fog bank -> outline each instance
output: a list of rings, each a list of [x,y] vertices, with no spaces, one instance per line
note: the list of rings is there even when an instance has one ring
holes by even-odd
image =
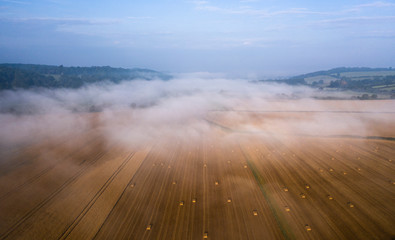
[[[365,134],[365,122],[357,114],[338,117],[334,120],[322,115],[310,115],[305,118],[282,115],[274,118],[267,113],[311,111],[315,112],[336,111],[390,111],[394,105],[391,101],[370,107],[357,101],[319,101],[311,98],[325,93],[303,86],[291,86],[280,84],[265,84],[251,82],[245,79],[227,79],[217,75],[203,74],[185,74],[169,81],[156,80],[152,81],[138,80],[121,82],[120,84],[106,83],[87,85],[79,89],[41,89],[6,91],[0,92],[0,139],[1,149],[35,143],[44,140],[66,137],[94,129],[105,140],[106,144],[141,145],[160,138],[175,137],[192,141],[220,126],[225,126],[236,131],[268,132],[273,133],[292,133],[312,135],[325,128],[324,134],[339,134],[344,130],[358,128],[360,134]],[[379,116],[381,121],[390,122],[390,115]],[[252,117],[248,112],[256,112],[259,116]]]

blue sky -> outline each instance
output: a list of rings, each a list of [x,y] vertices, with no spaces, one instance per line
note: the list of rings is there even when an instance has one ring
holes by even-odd
[[[395,67],[395,1],[320,1],[254,0],[192,1],[164,0],[126,1],[22,0],[0,0],[0,62],[16,62],[76,66],[108,65],[116,67],[141,67],[173,72],[222,72],[245,76],[283,76],[341,66]]]

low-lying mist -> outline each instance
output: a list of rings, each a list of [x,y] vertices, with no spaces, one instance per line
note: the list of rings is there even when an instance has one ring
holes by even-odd
[[[143,80],[125,81],[118,84],[106,82],[84,86],[78,89],[40,89],[5,91],[0,92],[0,150],[18,146],[23,146],[47,140],[75,137],[86,131],[94,131],[105,140],[106,144],[119,144],[125,146],[144,145],[156,140],[175,137],[185,141],[193,141],[206,134],[210,134],[213,129],[239,132],[280,134],[331,135],[349,134],[350,131],[358,130],[358,134],[370,134],[366,121],[391,122],[391,115],[387,114],[395,105],[390,101],[377,101],[372,105],[368,105],[361,101],[334,101],[316,100],[312,97],[327,94],[307,87],[278,84],[263,84],[241,79],[231,79],[189,74],[167,81],[156,80],[148,81]],[[360,113],[346,114],[332,118],[330,114],[345,111],[363,111],[375,114],[374,119],[361,118]],[[380,115],[371,112],[386,112]],[[322,114],[329,111],[326,116]]]

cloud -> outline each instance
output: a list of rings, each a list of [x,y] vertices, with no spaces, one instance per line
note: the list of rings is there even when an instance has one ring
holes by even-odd
[[[30,2],[15,0],[1,0],[1,2],[4,2],[18,4],[25,4],[23,5],[32,4]]]
[[[368,8],[373,8],[390,7],[395,7],[395,3],[385,2],[377,1],[379,2],[374,2],[365,4],[357,5],[354,7],[355,9]]]
[[[385,10],[389,8],[391,9],[391,8],[395,7],[395,3],[385,2],[377,1],[379,2],[373,2],[364,4],[356,5],[348,9],[343,10],[342,13],[346,14],[349,13],[368,12],[374,10],[378,8],[385,8]]]
[[[189,1],[192,3],[198,5],[204,5],[210,3],[207,1]]]
[[[131,28],[136,22],[147,21],[154,18],[147,16],[128,16],[130,17],[116,18],[76,18],[54,17],[39,17],[17,18],[0,18],[0,22],[7,22],[18,23],[22,25],[33,26],[47,25],[47,31],[67,33],[75,35],[100,37],[102,39],[109,39],[112,43],[122,38],[122,43],[131,42],[136,39],[136,36],[143,37],[149,33],[140,31],[139,33],[130,31]],[[164,35],[165,31],[161,32],[156,32],[148,34],[159,36]]]
[[[259,2],[259,0],[238,0],[243,3],[255,2]]]
[[[255,16],[262,18],[269,18],[283,16],[304,15],[327,16],[345,16],[342,18],[336,18],[332,20],[333,22],[337,21],[341,21],[341,19],[351,19],[353,18],[363,20],[364,17],[358,16],[353,17],[349,14],[360,11],[364,9],[375,8],[383,8],[394,7],[395,3],[385,2],[374,2],[365,4],[357,5],[352,8],[348,9],[340,9],[332,11],[318,11],[309,9],[304,7],[292,8],[274,11],[272,10],[254,8],[247,6],[236,8],[226,8],[213,5],[208,2],[204,1],[198,1],[196,2],[192,2],[196,4],[195,9],[197,10],[206,11],[217,12],[225,14],[244,15]],[[381,16],[368,16],[365,18],[371,17],[372,20],[380,19]],[[330,19],[326,20],[325,19],[321,22],[330,22]],[[251,0],[240,1],[243,2]]]
[[[133,16],[129,16],[128,18],[127,16],[127,19],[136,20],[148,19],[152,19],[153,17],[144,16],[138,17]]]
[[[330,24],[334,23],[341,24],[346,24],[350,23],[355,24],[360,24],[368,22],[368,23],[372,23],[378,21],[382,21],[386,22],[389,21],[393,21],[395,20],[395,16],[359,16],[355,17],[346,17],[342,18],[326,19],[318,21],[315,22],[318,24]]]
[[[195,8],[197,10],[217,12],[228,14],[247,15],[256,16],[264,18],[273,17],[283,15],[312,15],[310,14],[317,15],[327,15],[332,13],[326,12],[316,11],[312,11],[306,8],[293,8],[275,11],[269,11],[265,9],[255,9],[250,7],[230,8],[225,8],[212,5],[205,1],[198,1],[196,2],[191,2],[196,5]]]
[[[118,19],[111,19],[89,18],[69,18],[47,17],[32,17],[30,18],[7,18],[2,20],[4,20],[16,22],[44,22],[56,24],[60,24],[81,25],[96,25],[111,24],[115,24],[120,22],[122,20]]]
[[[46,0],[49,2],[55,4],[63,4],[61,5],[68,3],[68,1],[66,0]]]
[[[52,17],[29,17],[27,18],[0,18],[0,22],[11,23],[16,23],[21,25],[19,26],[27,26],[30,28],[45,26],[40,29],[45,29],[49,34],[64,33],[75,35],[100,37],[102,39],[111,39],[112,43],[116,37],[118,39],[120,34],[116,34],[114,29],[119,29],[118,25],[119,26],[128,22],[128,18],[74,18]],[[114,27],[115,24],[118,27]]]
[[[233,37],[224,37],[220,38],[210,39],[211,44],[212,44],[216,45],[217,49],[219,47],[254,47],[264,48],[276,45],[276,44],[283,43],[284,40],[276,39],[277,38],[259,37],[240,37],[237,36]]]

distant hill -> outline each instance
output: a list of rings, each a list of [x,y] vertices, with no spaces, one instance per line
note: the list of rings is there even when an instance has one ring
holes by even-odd
[[[345,67],[338,67],[340,68],[336,68],[328,70],[314,72],[301,75],[295,77],[302,77],[306,78],[320,76],[338,76],[345,73],[370,73],[374,75],[376,75],[376,73],[380,73],[378,74],[381,75],[381,72],[393,72],[394,75],[395,73],[395,69],[389,68],[378,68],[358,67],[349,67],[351,68]]]
[[[295,76],[287,79],[273,80],[263,80],[263,82],[276,82],[285,83],[291,85],[305,85],[317,88],[327,89],[348,90],[373,93],[391,94],[395,93],[395,69],[389,68],[374,68],[360,67],[351,68],[341,67],[323,71],[319,71]]]
[[[146,80],[158,79],[167,80],[171,78],[169,75],[148,69],[137,69],[113,68],[108,66],[98,67],[70,67],[45,65],[27,64],[0,64],[0,89],[6,89],[29,88],[37,87],[54,88],[79,88],[85,84],[103,81],[108,81],[116,83],[127,80],[141,79]]]

